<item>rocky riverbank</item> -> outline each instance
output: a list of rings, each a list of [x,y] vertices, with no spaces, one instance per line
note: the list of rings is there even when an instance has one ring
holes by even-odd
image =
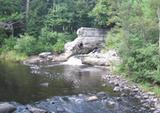
[[[134,97],[140,100],[140,102],[143,106],[144,107],[140,109],[149,109],[154,113],[160,113],[160,98],[156,97],[156,95],[152,92],[145,92],[140,89],[136,84],[130,81],[126,80],[127,79],[123,77],[118,75],[113,75],[109,74],[111,75],[103,75],[102,80],[103,78],[104,82],[107,82],[103,85],[109,84],[108,83],[112,85],[113,87],[113,91],[118,92],[120,92],[121,96],[127,96],[129,95]]]
[[[137,100],[135,100],[131,95],[130,97],[120,96],[111,97],[111,96],[104,92],[100,92],[96,94],[84,95],[82,94],[70,96],[58,96],[34,103],[35,104],[22,105],[14,102],[8,103],[4,103],[0,104],[0,108],[4,108],[2,109],[0,109],[0,113],[44,113],[151,113],[152,111],[147,108],[143,108],[139,103]],[[128,101],[135,101],[132,103],[128,104]]]

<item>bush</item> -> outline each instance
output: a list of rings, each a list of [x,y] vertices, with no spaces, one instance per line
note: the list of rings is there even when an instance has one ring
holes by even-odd
[[[59,33],[58,34],[58,38],[56,43],[54,44],[53,49],[54,52],[60,53],[64,52],[64,47],[65,43],[70,41],[74,39],[75,35],[75,34]]]
[[[41,35],[39,37],[39,41],[44,44],[48,46],[53,45],[55,44],[58,38],[58,33],[57,32],[53,32],[49,31],[46,27],[44,28],[42,28],[41,33]]]
[[[108,33],[105,42],[105,50],[112,49],[117,49],[121,58],[122,58],[123,62],[120,66],[121,67],[117,67],[117,69],[120,68],[119,70],[122,75],[123,72],[126,76],[127,75],[135,81],[138,82],[146,82],[146,81],[150,83],[160,83],[160,81],[159,72],[157,71],[158,63],[157,58],[158,60],[158,45],[156,44],[152,44],[152,43],[148,41],[147,44],[141,37],[137,37],[139,36],[133,34],[129,36],[122,30],[121,29],[117,30],[114,28]]]
[[[106,36],[104,48],[105,50],[112,49],[118,49],[120,44],[122,41],[124,37],[124,33],[123,30],[114,28],[112,29],[110,29],[112,30],[108,32]]]
[[[4,55],[0,55],[6,57],[5,53],[10,56],[11,55],[21,54],[30,55],[39,54],[37,53],[48,51],[60,53],[64,51],[64,44],[68,41],[72,40],[75,35],[74,34],[62,33],[48,31],[47,28],[43,28],[41,32],[41,34],[37,39],[34,37],[27,34],[22,35],[18,38],[9,38],[4,40],[2,48],[0,48],[0,53]],[[12,59],[14,58],[14,56],[11,58]],[[16,60],[17,59],[16,57],[15,55]]]
[[[146,44],[145,46],[141,47],[134,48],[130,46],[130,51],[128,52],[123,50],[123,52],[121,49],[121,56],[123,59],[123,64],[121,66],[122,68],[120,69],[126,69],[124,70],[120,70],[122,71],[126,71],[128,75],[133,77],[136,82],[142,82],[147,81],[152,83],[153,82],[160,82],[160,78],[158,79],[157,80],[158,74],[155,73],[157,73],[158,61],[157,63],[158,55],[158,46],[155,44]]]
[[[60,34],[62,33],[52,32],[48,30],[46,29],[48,28],[42,28],[41,34],[38,39],[38,45],[39,49],[41,52],[46,51],[53,51],[53,48],[57,46],[59,46],[60,43],[58,43],[60,39],[62,39],[64,36]],[[58,49],[58,47],[56,51],[57,53]]]
[[[7,36],[8,37],[6,33],[4,32],[6,31],[0,28],[0,45],[1,47],[4,42],[4,40]]]
[[[17,62],[18,61],[22,61],[27,58],[27,55],[23,53],[17,53],[17,52],[13,50],[11,51],[3,51],[0,56],[1,59],[9,61]]]
[[[14,47],[15,50],[20,53],[26,53],[28,55],[32,55],[37,53],[37,49],[36,45],[37,47],[36,43],[37,45],[37,41],[34,37],[27,35],[29,34],[24,34],[26,35],[21,35],[19,39],[17,39],[16,45]]]
[[[2,50],[5,51],[13,50],[14,47],[16,43],[16,38],[14,37],[10,37],[12,38],[5,39],[2,47]]]
[[[41,52],[44,51],[51,51],[55,52],[60,53],[64,51],[64,44],[69,41],[73,40],[75,36],[75,34],[61,33],[56,32],[52,32],[48,30],[46,29],[48,28],[43,28],[41,32],[41,36],[39,36],[38,41],[38,45],[39,49]]]

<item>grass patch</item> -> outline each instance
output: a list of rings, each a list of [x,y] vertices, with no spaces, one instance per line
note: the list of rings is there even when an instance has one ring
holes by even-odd
[[[152,92],[154,92],[159,98],[160,96],[160,86],[154,85],[151,84],[146,82],[147,83],[141,83],[139,84],[140,88],[147,92],[147,91]]]
[[[8,51],[6,52],[2,52],[0,56],[0,60],[1,59],[8,61],[16,62],[25,60],[26,58],[27,60],[27,55],[23,53],[18,53],[15,51]]]

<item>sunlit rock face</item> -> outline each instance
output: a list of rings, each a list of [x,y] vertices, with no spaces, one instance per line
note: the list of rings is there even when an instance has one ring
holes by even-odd
[[[74,41],[66,43],[65,46],[65,53],[70,53],[70,55],[81,54],[87,54],[95,49],[101,48],[104,41],[105,35],[106,35],[106,31],[102,29],[91,28],[81,27],[81,28],[77,30],[77,34],[78,36]]]
[[[71,57],[65,62],[62,64],[71,65],[83,65],[81,60],[77,58],[74,56],[72,57]]]
[[[98,52],[92,53],[92,52],[86,55],[82,56],[81,60],[82,58],[82,64],[96,65],[101,66],[113,66],[113,64],[119,64],[121,63],[121,59],[120,58],[117,54],[116,50],[113,49],[108,51],[101,53],[103,52],[97,53]]]

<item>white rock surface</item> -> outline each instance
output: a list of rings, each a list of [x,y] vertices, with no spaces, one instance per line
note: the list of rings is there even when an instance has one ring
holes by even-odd
[[[90,97],[89,98],[88,96],[87,101],[93,101],[98,100],[98,97],[96,96],[92,96]]]
[[[10,113],[16,110],[16,107],[8,103],[1,103],[0,106],[0,113]]]
[[[44,53],[40,53],[39,56],[41,58],[46,58],[53,53],[49,52],[42,52]]]
[[[73,56],[74,57],[71,57],[65,62],[62,64],[69,65],[83,65],[81,60]]]

